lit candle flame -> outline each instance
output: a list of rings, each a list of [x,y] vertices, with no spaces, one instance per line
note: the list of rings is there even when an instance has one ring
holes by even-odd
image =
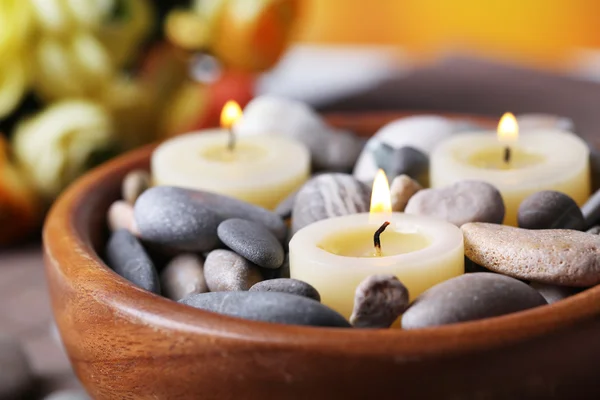
[[[384,219],[388,218],[392,211],[390,189],[387,177],[385,173],[382,169],[379,169],[374,180],[373,185],[370,207],[370,221]]]
[[[220,119],[221,127],[225,129],[230,129],[234,125],[242,118],[243,114],[241,109],[238,103],[230,99],[224,106],[221,113]]]
[[[517,121],[515,117],[512,113],[506,112],[502,117],[499,122],[497,130],[497,135],[499,142],[506,143],[517,142],[519,134],[519,130]]]

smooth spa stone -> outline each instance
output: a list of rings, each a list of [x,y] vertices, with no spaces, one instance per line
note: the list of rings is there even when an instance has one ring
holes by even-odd
[[[287,293],[305,297],[320,301],[320,294],[312,285],[300,280],[288,278],[276,278],[278,279],[265,280],[254,285],[248,290],[251,292],[255,291],[266,292],[276,292]]]
[[[284,260],[285,254],[282,245],[274,235],[261,224],[237,218],[226,220],[219,225],[217,231],[219,239],[232,250],[258,266],[265,268],[275,269],[281,267]]]
[[[204,275],[207,286],[211,292],[228,291],[247,291],[255,284],[263,280],[260,268],[243,257],[231,251],[222,249],[218,249],[209,253],[204,263]]]
[[[454,121],[437,115],[422,115],[402,118],[391,122],[381,128],[366,144],[355,165],[353,174],[359,180],[368,183],[372,182],[378,170],[378,166],[373,151],[378,148],[384,143],[395,149],[399,149],[403,147],[411,147],[428,156],[435,146],[443,140],[449,137],[454,133],[464,131],[473,125],[467,121]]]
[[[369,187],[348,174],[334,173],[326,173],[315,177],[304,184],[298,193],[292,215],[292,232],[294,233],[306,226],[323,219],[365,212],[369,212],[371,191]]]
[[[24,350],[18,340],[14,337],[2,334],[0,334],[0,399],[13,400],[27,399],[26,395],[30,393],[34,383],[33,373]]]
[[[573,295],[579,292],[582,288],[576,288],[564,286],[551,285],[537,282],[531,282],[530,286],[539,292],[545,299],[549,304],[551,304],[564,299]]]
[[[217,235],[217,226],[223,219],[208,206],[199,201],[195,201],[184,189],[166,186],[156,186],[145,191],[137,200],[134,207],[135,220],[141,237],[145,242],[152,243],[182,251],[201,252],[212,250],[220,244]]]
[[[424,188],[419,183],[407,175],[401,175],[394,178],[390,186],[390,191],[392,206],[392,211],[397,212],[403,212],[405,209],[408,202],[412,196]]]
[[[409,292],[405,285],[401,283],[395,275],[384,274],[367,276],[357,287],[355,294],[353,311],[349,322],[356,328],[389,328],[394,322],[409,306]]]
[[[585,230],[585,220],[579,207],[573,199],[567,195],[563,193],[555,191],[541,191],[528,196],[521,204],[518,211],[518,226],[527,229],[564,229]]]
[[[130,172],[126,175],[122,182],[122,196],[123,200],[131,205],[135,204],[135,202],[140,195],[151,186],[151,177],[148,171],[139,169]]]
[[[170,261],[160,273],[160,279],[163,295],[173,300],[177,301],[191,294],[208,292],[208,287],[204,275],[204,262],[200,256],[192,253],[185,253],[177,256]]]
[[[428,181],[428,176],[429,160],[428,156],[421,151],[409,146],[399,148],[395,148],[385,143],[379,143],[372,151],[377,167],[383,169],[387,175],[388,179],[392,179],[397,176],[405,174],[418,181],[424,184]]]
[[[512,313],[547,304],[542,295],[528,285],[516,279],[499,274],[482,272],[462,275],[448,280],[434,286],[418,296],[402,317],[402,329],[416,329],[483,319]]]
[[[350,325],[345,318],[333,310],[317,301],[306,297],[286,293],[272,292],[251,292],[236,291],[232,292],[217,292],[192,295],[179,302],[194,307],[230,316],[259,321],[287,324],[329,327],[342,327],[349,328]]]
[[[122,229],[111,234],[105,249],[106,261],[108,265],[118,274],[132,283],[141,288],[160,295],[160,287],[159,278],[155,266],[143,247],[136,238],[126,230]]]
[[[239,218],[259,223],[264,226],[282,243],[286,240],[288,229],[285,223],[281,217],[275,213],[258,206],[230,197],[210,192],[187,189],[180,189],[191,197],[196,202],[208,207],[221,217],[221,221],[226,219]]]
[[[364,140],[349,132],[329,127],[317,112],[309,107],[306,103],[281,97],[268,95],[257,97],[248,103],[244,110],[244,117],[235,127],[236,133],[240,135],[249,135],[270,133],[282,134],[295,139],[306,145],[311,154],[311,161],[315,170],[349,171],[354,165],[364,145]]]
[[[590,228],[600,223],[600,188],[591,196],[581,208],[582,213],[584,217],[586,223],[586,227]]]
[[[600,235],[600,225],[595,225],[587,230],[586,233],[598,235]]]
[[[563,286],[586,287],[600,283],[600,236],[573,230],[552,229],[546,230],[530,230],[501,225],[481,223],[469,223],[461,227],[464,237],[465,255],[474,262],[492,271],[511,276],[520,279]]]
[[[290,218],[292,214],[293,209],[298,192],[298,190],[296,190],[285,198],[285,199],[278,204],[274,211],[279,217],[285,220]]]
[[[472,180],[464,180],[443,188],[421,190],[411,197],[405,209],[406,213],[410,214],[430,216],[442,219],[459,226],[469,222],[486,222],[500,224],[504,220],[505,208],[501,194],[495,187],[485,182]]]
[[[107,220],[109,228],[112,232],[122,229],[126,229],[135,236],[139,236],[139,232],[135,220],[133,206],[125,201],[119,200],[111,204],[107,212]]]

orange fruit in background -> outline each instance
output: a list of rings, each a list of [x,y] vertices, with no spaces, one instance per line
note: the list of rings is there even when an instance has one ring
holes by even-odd
[[[584,47],[600,47],[600,32],[597,28],[600,2],[587,0],[492,0],[488,1],[472,0],[379,0],[371,3],[357,0],[305,0],[297,37],[300,41],[318,43],[336,43],[381,44],[401,46],[419,57],[426,58],[444,51],[458,49],[462,51],[488,57],[534,65],[554,67],[568,62],[573,50]]]

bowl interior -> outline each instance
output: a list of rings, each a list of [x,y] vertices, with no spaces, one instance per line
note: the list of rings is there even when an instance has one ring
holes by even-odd
[[[267,337],[269,342],[285,346],[310,346],[328,352],[360,353],[372,356],[394,352],[409,356],[427,357],[434,354],[470,351],[498,346],[534,338],[547,332],[567,328],[578,322],[600,315],[600,287],[593,288],[554,304],[495,318],[419,330],[384,329],[380,330],[351,330],[282,325],[243,320],[194,309],[137,288],[108,268],[99,257],[107,236],[105,215],[109,205],[120,196],[120,183],[127,172],[135,168],[149,168],[149,157],[155,145],[151,145],[122,156],[92,171],[69,188],[56,203],[47,220],[44,232],[46,256],[56,271],[49,271],[50,275],[57,274],[66,284],[80,292],[101,299],[133,320],[167,329],[239,338],[246,342],[263,342]],[[328,121],[335,126],[355,131],[363,136],[369,136],[389,121],[414,113],[395,113],[339,114],[328,116]],[[450,118],[470,118],[493,127],[495,122],[483,117],[451,115]]]

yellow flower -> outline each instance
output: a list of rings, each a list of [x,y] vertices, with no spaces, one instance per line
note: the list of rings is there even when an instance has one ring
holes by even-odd
[[[14,153],[18,164],[33,185],[44,197],[49,199],[55,196],[70,182],[84,172],[92,155],[97,152],[109,148],[113,139],[114,129],[111,117],[103,107],[89,101],[81,100],[71,100],[55,103],[30,119],[23,121],[18,125],[12,141]]]

